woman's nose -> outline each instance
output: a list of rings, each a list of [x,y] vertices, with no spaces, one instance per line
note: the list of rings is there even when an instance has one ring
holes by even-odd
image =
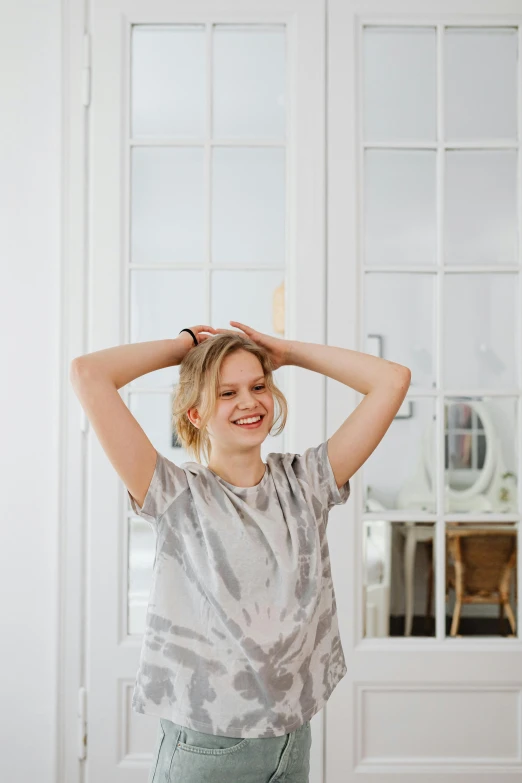
[[[253,397],[244,397],[240,399],[238,407],[243,408],[246,410],[254,409],[257,405],[256,399],[252,396]]]

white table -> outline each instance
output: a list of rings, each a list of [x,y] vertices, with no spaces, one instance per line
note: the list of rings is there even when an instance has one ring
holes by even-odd
[[[426,523],[422,524],[411,522],[399,524],[399,530],[405,537],[404,562],[405,594],[405,636],[411,636],[414,607],[414,580],[415,560],[417,543],[420,542],[432,541],[435,534],[435,527],[433,523]]]

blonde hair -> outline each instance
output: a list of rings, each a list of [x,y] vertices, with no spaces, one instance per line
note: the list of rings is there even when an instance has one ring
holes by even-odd
[[[219,394],[220,372],[224,358],[241,349],[248,351],[259,359],[265,378],[265,383],[278,405],[278,413],[274,420],[274,427],[281,415],[282,421],[278,430],[270,435],[280,435],[286,424],[288,409],[286,397],[275,384],[273,378],[273,368],[268,352],[249,338],[239,334],[220,334],[209,338],[188,351],[179,366],[179,381],[175,389],[172,405],[172,423],[183,447],[197,462],[202,463],[202,455],[209,463],[211,451],[211,443],[206,427],[215,409]],[[187,413],[190,408],[197,408],[200,416],[200,428],[196,427],[190,420]]]

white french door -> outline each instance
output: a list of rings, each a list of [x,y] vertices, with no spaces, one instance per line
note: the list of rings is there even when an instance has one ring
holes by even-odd
[[[520,539],[521,411],[521,229],[522,7],[516,2],[432,2],[328,0],[328,312],[327,340],[403,363],[412,369],[412,383],[402,409],[352,485],[353,527],[342,522],[329,528],[333,573],[348,673],[329,704],[325,751],[327,783],[394,781],[406,776],[418,783],[439,780],[522,780],[522,647],[520,641],[520,569],[515,568]],[[345,390],[327,382],[328,434],[346,410]],[[502,585],[509,601],[502,616],[495,589]]]
[[[280,336],[370,351],[412,367],[412,383],[405,406],[368,462],[353,479],[350,503],[333,511],[328,534],[342,641],[349,672],[313,722],[311,783],[394,780],[407,773],[418,783],[439,780],[519,780],[522,775],[521,645],[520,570],[510,568],[509,598],[516,622],[515,635],[496,604],[466,604],[456,615],[456,563],[475,563],[475,587],[492,587],[479,563],[508,568],[512,543],[519,552],[521,505],[516,483],[522,454],[520,193],[521,63],[522,10],[516,2],[355,2],[351,0],[272,0],[268,2],[170,2],[166,0],[91,0],[89,11],[92,79],[88,124],[89,307],[86,352],[121,343],[164,338],[195,322],[227,327],[231,318]],[[158,723],[130,710],[154,552],[152,532],[131,514],[125,490],[91,432],[88,441],[85,685],[89,697],[85,781],[145,781]],[[354,391],[296,368],[282,368],[277,378],[289,401],[289,420],[282,437],[267,441],[265,450],[301,451],[332,434],[361,399]],[[170,428],[169,405],[177,374],[174,367],[136,380],[120,392],[157,448],[178,463],[186,459]],[[492,556],[483,557],[486,536]]]
[[[86,352],[117,344],[175,337],[182,327],[201,322],[230,328],[229,320],[240,320],[268,333],[313,342],[325,342],[325,9],[322,0],[179,2],[168,0],[92,0],[90,8],[92,87],[89,114],[89,338]],[[92,432],[89,441],[86,686],[88,695],[88,737],[85,779],[94,783],[144,781],[151,765],[158,719],[133,713],[130,706],[143,631],[155,547],[152,531],[132,514],[125,490]],[[300,451],[324,439],[325,379],[297,368],[281,368],[275,374],[289,401],[289,420],[282,437],[266,439],[263,451]],[[167,368],[136,380],[120,392],[158,450],[177,463],[187,460],[171,429],[170,403],[177,368]],[[312,781],[321,783],[323,713],[313,719]]]

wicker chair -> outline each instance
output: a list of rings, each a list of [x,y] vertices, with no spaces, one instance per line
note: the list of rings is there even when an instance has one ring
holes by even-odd
[[[446,601],[449,601],[449,589],[455,589],[456,599],[450,632],[450,636],[457,636],[462,604],[499,604],[499,619],[504,617],[504,609],[514,636],[516,627],[515,615],[510,604],[511,579],[516,573],[516,529],[508,530],[485,530],[479,527],[470,527],[468,522],[460,530],[457,524],[447,529],[446,568]],[[428,588],[426,614],[431,616],[431,607],[433,595],[433,559],[428,574]],[[515,600],[517,595],[517,587],[515,578]]]
[[[448,588],[452,586],[456,594],[456,601],[452,621],[450,636],[457,636],[462,604],[498,604],[501,619],[505,611],[514,636],[516,626],[515,617],[510,602],[511,579],[516,563],[516,529],[500,531],[468,528],[464,529],[447,529],[448,548],[454,563],[454,570],[448,572]]]

